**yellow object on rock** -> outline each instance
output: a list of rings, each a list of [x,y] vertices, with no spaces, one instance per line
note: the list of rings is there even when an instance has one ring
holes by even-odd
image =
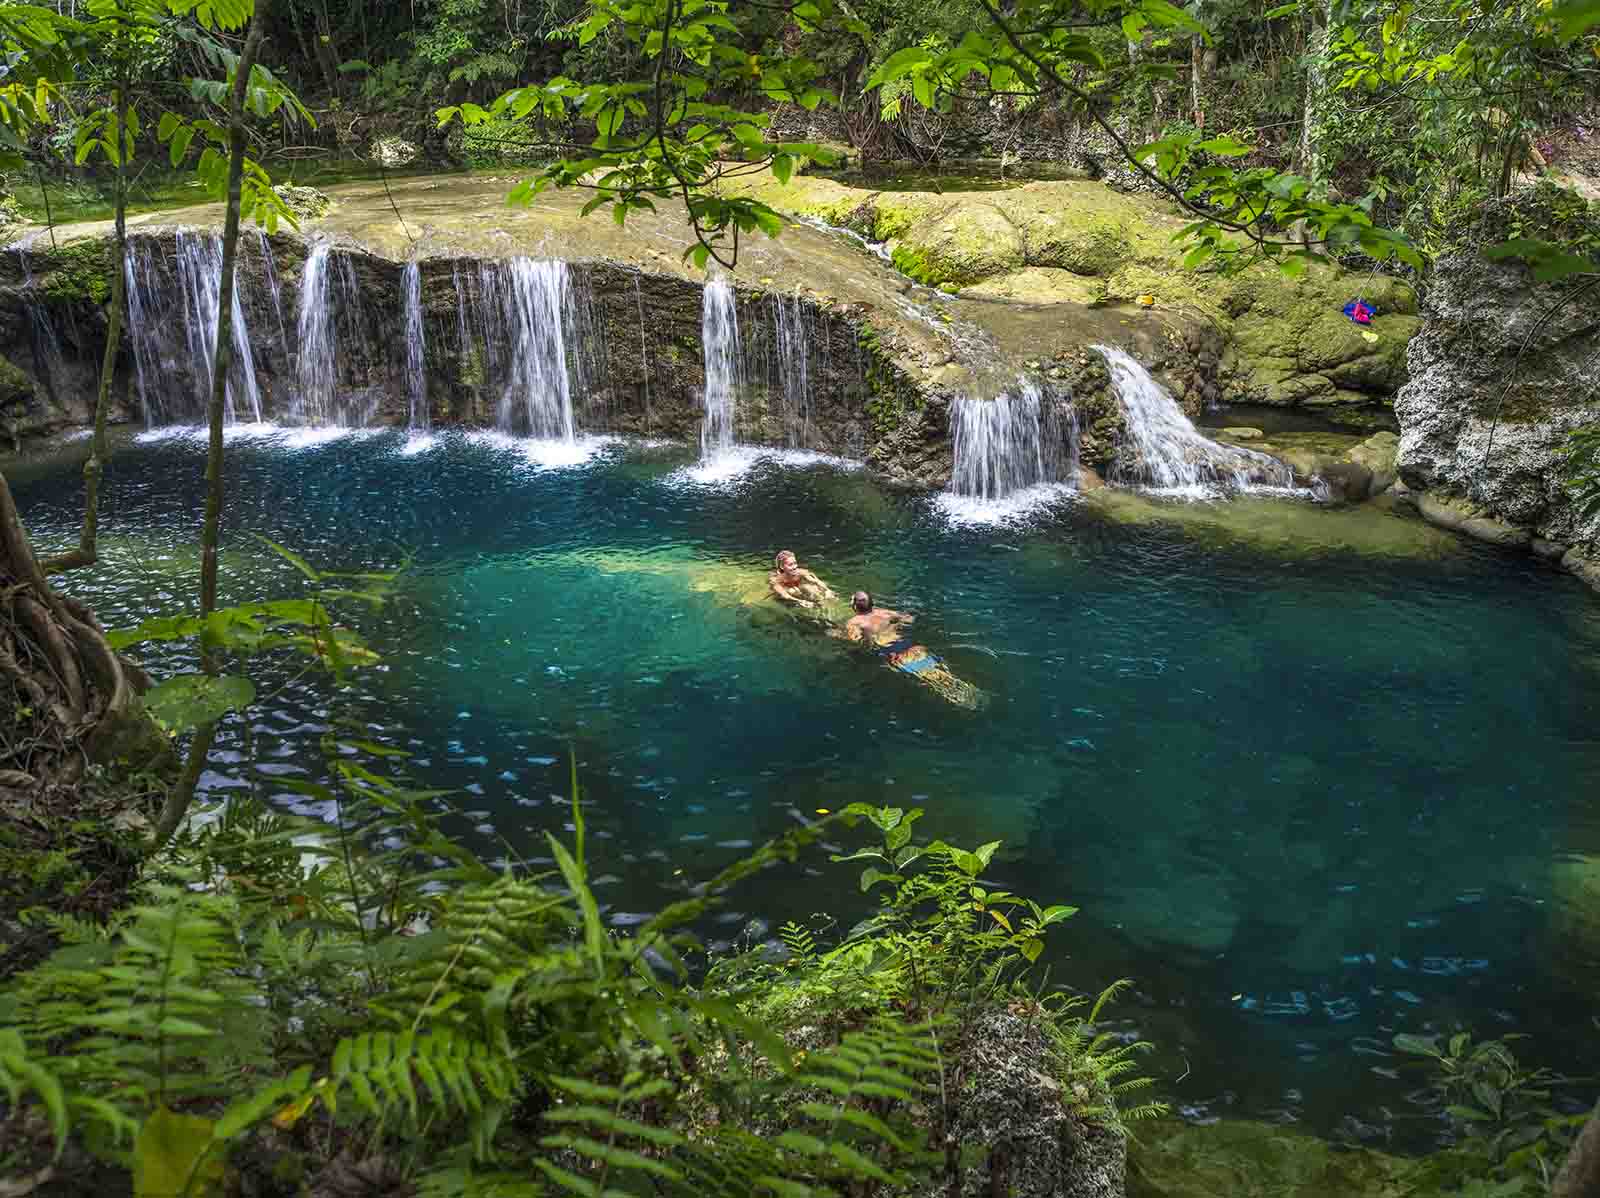
[[[1154,305],[1156,301],[1154,295],[1144,294],[1136,297],[1136,301],[1139,305],[1149,307]]]
[[[1381,339],[1377,333],[1369,331],[1364,331],[1360,334],[1364,340],[1370,343],[1375,343]]]

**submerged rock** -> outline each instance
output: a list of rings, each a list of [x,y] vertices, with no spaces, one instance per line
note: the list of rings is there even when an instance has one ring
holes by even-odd
[[[1128,1198],[1354,1198],[1419,1198],[1440,1191],[1416,1184],[1417,1166],[1413,1161],[1362,1148],[1344,1146],[1281,1127],[1241,1120],[1226,1120],[1205,1127],[1165,1120],[1140,1124],[1129,1154]]]

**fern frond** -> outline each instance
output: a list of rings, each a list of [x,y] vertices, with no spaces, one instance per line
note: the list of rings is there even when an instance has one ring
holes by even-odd
[[[122,1111],[142,1111],[160,1102],[229,1093],[242,1069],[267,1067],[263,1004],[257,983],[245,975],[234,930],[225,920],[234,909],[226,900],[169,890],[156,895],[165,902],[132,908],[113,944],[85,956],[86,945],[64,948],[22,980],[17,990],[16,1023],[30,1047],[49,1050],[64,1083],[82,1095],[107,1095]]]
[[[418,1036],[412,1033],[367,1032],[342,1040],[334,1052],[330,1076],[340,1092],[348,1090],[362,1111],[381,1122],[400,1116],[416,1122],[424,1099],[440,1113],[482,1116],[487,1104],[508,1102],[515,1084],[515,1074],[510,1064],[482,1043],[474,1042],[448,1029],[441,1029]]]

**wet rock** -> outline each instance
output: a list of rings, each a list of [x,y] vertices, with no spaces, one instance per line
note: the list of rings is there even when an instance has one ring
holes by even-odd
[[[1532,535],[1529,530],[1496,518],[1480,506],[1462,498],[1443,494],[1424,492],[1416,496],[1417,509],[1429,522],[1491,544],[1513,547],[1531,547]]]
[[[1351,449],[1348,454],[1349,459],[1367,469],[1372,477],[1368,493],[1373,496],[1390,488],[1398,476],[1396,462],[1399,440],[1398,435],[1388,431],[1380,431]]]
[[[1342,1145],[1279,1126],[1231,1119],[1203,1126],[1166,1120],[1138,1124],[1138,1135],[1130,1147],[1127,1198],[1320,1198],[1414,1194],[1421,1192],[1411,1181],[1418,1164],[1408,1159]]]
[[[1531,552],[1540,559],[1559,565],[1563,557],[1569,551],[1570,547],[1559,542],[1550,541],[1539,537],[1534,537],[1530,545]]]
[[[1262,429],[1245,426],[1227,427],[1218,430],[1221,436],[1233,441],[1259,439],[1265,435]]]

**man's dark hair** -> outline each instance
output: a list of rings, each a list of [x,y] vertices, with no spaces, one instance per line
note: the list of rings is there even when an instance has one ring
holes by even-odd
[[[857,591],[852,597],[852,606],[855,611],[862,614],[869,612],[872,607],[872,601],[870,595],[864,591]]]

